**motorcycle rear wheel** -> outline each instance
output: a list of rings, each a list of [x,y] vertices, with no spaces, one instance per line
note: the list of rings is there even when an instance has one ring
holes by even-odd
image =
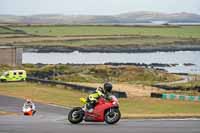
[[[115,124],[116,123],[120,120],[121,116],[120,110],[117,108],[113,109],[111,109],[110,111],[110,109],[106,111],[105,116],[105,122],[108,124]]]
[[[83,108],[77,107],[75,108],[74,108],[69,112],[68,117],[69,122],[71,122],[73,124],[77,124],[83,121],[84,113],[82,109]]]

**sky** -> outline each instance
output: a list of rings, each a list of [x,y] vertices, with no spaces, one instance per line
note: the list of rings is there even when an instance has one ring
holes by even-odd
[[[117,14],[137,11],[152,11],[169,13],[186,12],[195,13],[200,14],[200,0],[0,0],[0,14],[24,15],[45,14],[53,14],[76,15],[115,15]]]

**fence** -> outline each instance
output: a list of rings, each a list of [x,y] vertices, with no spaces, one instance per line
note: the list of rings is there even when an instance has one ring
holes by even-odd
[[[32,82],[36,82],[44,84],[54,85],[57,86],[55,85],[60,85],[65,87],[69,87],[75,90],[77,90],[89,93],[93,92],[97,89],[93,87],[90,87],[81,85],[73,84],[64,82],[58,81],[47,80],[41,79],[30,77],[29,78],[28,76],[27,81]],[[127,96],[126,92],[114,91],[112,91],[112,94],[119,98],[127,98]]]

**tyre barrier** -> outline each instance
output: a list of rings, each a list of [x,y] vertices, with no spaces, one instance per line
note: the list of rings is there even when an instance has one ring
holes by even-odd
[[[166,90],[180,90],[184,89],[179,86],[178,86],[174,87],[176,86],[173,87],[165,85],[152,85],[152,87],[154,87]],[[196,91],[200,92],[200,86],[196,86],[192,88],[185,88],[185,90],[198,90]]]
[[[162,98],[162,94],[158,93],[151,93],[151,97],[156,98]]]
[[[165,101],[166,99],[173,100],[180,100],[185,101],[183,100],[190,101],[199,101],[200,103],[200,96],[188,96],[184,95],[170,94],[165,94],[155,93],[151,93],[151,97],[164,99]]]
[[[69,87],[75,90],[81,91],[89,93],[93,92],[97,89],[93,87],[90,87],[81,85],[73,84],[60,81],[47,80],[35,78],[33,77],[28,77],[27,80],[29,82],[35,82],[43,84],[53,85],[57,86],[55,85],[60,85],[65,87]],[[112,94],[116,96],[118,98],[127,98],[127,96],[126,92],[116,91],[112,91]]]

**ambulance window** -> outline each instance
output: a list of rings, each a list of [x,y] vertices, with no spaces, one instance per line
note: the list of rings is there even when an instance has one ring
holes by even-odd
[[[13,75],[16,75],[16,72],[14,72]]]
[[[19,72],[19,75],[22,75],[23,73],[24,72]]]

